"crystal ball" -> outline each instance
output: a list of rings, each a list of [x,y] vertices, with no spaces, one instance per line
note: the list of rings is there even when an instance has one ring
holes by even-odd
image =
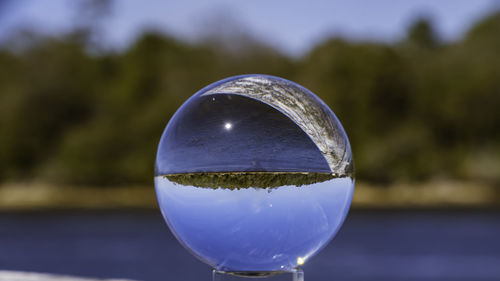
[[[158,202],[164,218],[172,232],[182,245],[194,255],[217,270],[236,273],[290,271],[302,265],[324,247],[335,236],[342,224],[350,207],[354,186],[352,154],[347,136],[340,122],[327,105],[311,92],[298,84],[281,78],[265,75],[242,75],[228,78],[214,83],[202,89],[187,100],[172,117],[162,135],[157,152],[155,167],[155,185]]]

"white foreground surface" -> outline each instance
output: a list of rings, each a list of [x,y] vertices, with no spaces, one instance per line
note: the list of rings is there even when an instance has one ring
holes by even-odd
[[[126,279],[97,279],[77,277],[61,275],[47,274],[27,272],[10,271],[6,271],[0,270],[0,281],[133,281]]]

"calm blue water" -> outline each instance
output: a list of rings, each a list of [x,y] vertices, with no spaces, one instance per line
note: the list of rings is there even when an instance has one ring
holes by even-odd
[[[367,212],[351,211],[336,238],[321,252],[307,263],[304,269],[308,281],[319,280],[385,280],[500,280],[500,212]],[[210,268],[194,258],[180,245],[169,231],[159,211],[153,212],[114,212],[16,213],[0,214],[0,269],[21,270],[69,274],[94,277],[130,278],[140,280],[176,280],[191,281],[211,280]]]

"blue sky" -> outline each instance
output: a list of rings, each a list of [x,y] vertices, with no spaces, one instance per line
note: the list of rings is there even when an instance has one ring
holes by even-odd
[[[120,48],[126,47],[144,28],[152,28],[188,40],[194,40],[204,33],[219,28],[224,32],[244,30],[280,49],[291,55],[303,54],[327,36],[337,35],[357,40],[393,41],[402,38],[410,23],[420,16],[431,17],[440,35],[447,40],[459,39],[471,24],[500,6],[500,0],[417,0],[409,1],[387,0],[352,0],[348,1],[330,0],[289,1],[283,0],[254,0],[250,1],[236,0],[190,0],[178,1],[142,0],[115,0],[112,13],[104,22],[104,39],[109,46]],[[75,1],[65,0],[19,0],[12,2],[0,15],[0,40],[19,27],[34,27],[47,33],[55,33],[67,30],[73,27],[78,13],[75,9]]]

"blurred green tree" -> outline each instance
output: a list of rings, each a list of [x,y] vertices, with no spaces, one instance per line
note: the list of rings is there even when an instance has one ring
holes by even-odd
[[[404,40],[394,43],[352,42],[339,38],[329,38],[300,59],[292,59],[245,33],[236,33],[236,37],[190,43],[152,31],[145,33],[124,52],[102,51],[92,38],[82,34],[80,30],[55,38],[25,32],[0,45],[0,181],[36,180],[77,185],[113,186],[128,184],[150,184],[153,176],[153,160],[158,140],[167,121],[184,100],[207,84],[229,76],[247,73],[262,73],[280,76],[296,81],[318,94],[336,113],[348,132],[353,147],[358,178],[376,183],[389,183],[395,181],[422,181],[437,177],[486,181],[493,184],[500,184],[500,113],[500,13],[495,13],[477,23],[461,41],[442,43],[429,20],[419,20],[410,27]]]

